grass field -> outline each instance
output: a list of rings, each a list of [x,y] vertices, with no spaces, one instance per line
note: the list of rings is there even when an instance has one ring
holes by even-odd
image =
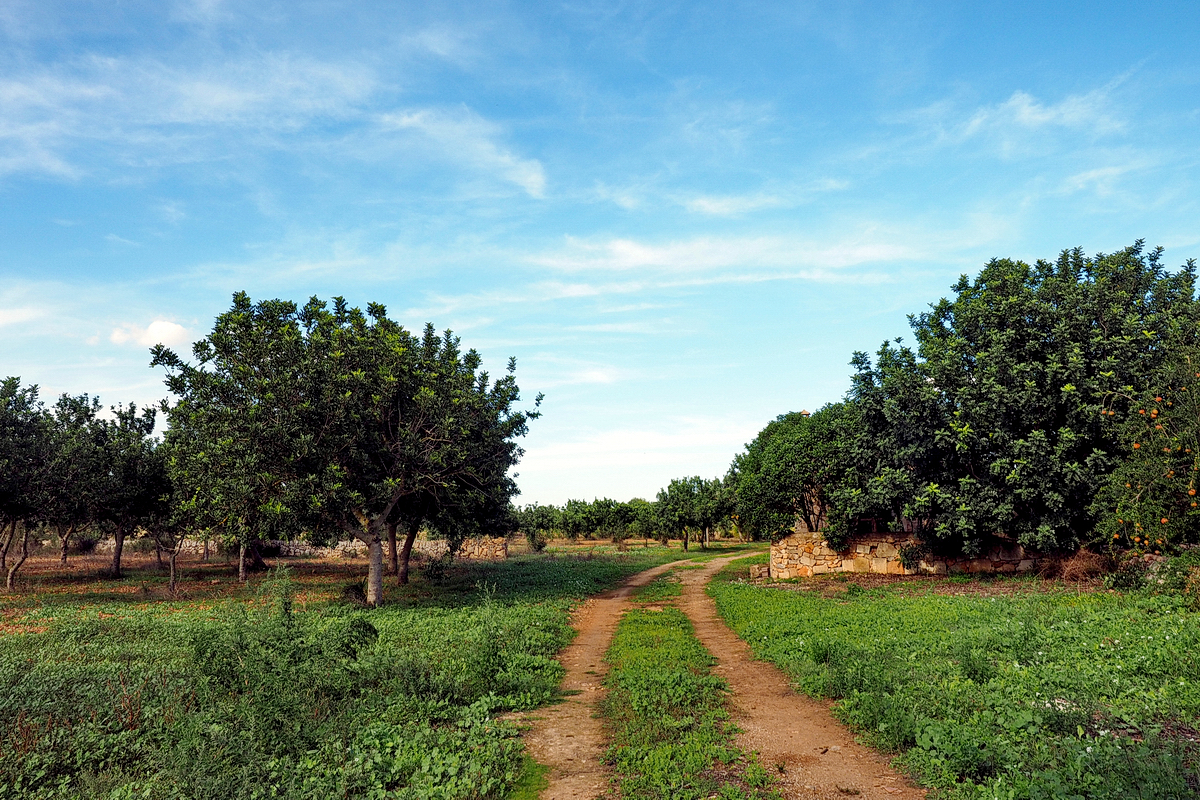
[[[610,690],[604,701],[604,714],[613,742],[606,759],[614,766],[619,796],[631,800],[691,800],[697,798],[773,798],[768,774],[733,744],[735,728],[724,708],[728,692],[724,681],[710,672],[714,659],[695,636],[689,619],[670,603],[681,594],[678,579],[669,572],[641,589],[636,596],[637,606],[622,618],[606,658],[611,668],[606,684]]]
[[[498,718],[505,711],[535,707],[554,699],[562,671],[553,657],[571,638],[567,613],[576,602],[652,565],[679,558],[681,550],[652,547],[623,553],[520,556],[501,563],[461,564],[437,584],[421,578],[408,587],[389,587],[387,607],[368,611],[340,601],[344,587],[359,582],[357,566],[306,562],[242,588],[218,565],[185,567],[184,598],[164,599],[158,574],[138,568],[122,583],[34,572],[29,592],[6,596],[0,648],[0,798],[477,798],[536,793],[542,774],[525,759],[516,728]]]
[[[900,755],[900,764],[944,798],[999,798],[1180,799],[1198,796],[1200,759],[1200,618],[1176,596],[1080,590],[1018,581],[974,584],[972,592],[943,593],[949,582],[893,582],[865,588],[857,583],[819,579],[783,589],[757,587],[741,581],[752,558],[726,568],[709,589],[726,621],[762,658],[778,664],[809,695],[836,699],[835,713],[862,733],[867,742]]]

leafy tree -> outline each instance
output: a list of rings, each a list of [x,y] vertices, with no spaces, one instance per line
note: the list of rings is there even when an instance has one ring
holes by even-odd
[[[164,513],[161,506],[170,491],[166,460],[153,437],[157,414],[153,407],[139,409],[133,402],[126,406],[119,404],[112,407],[112,418],[101,422],[101,443],[104,475],[97,483],[101,494],[96,503],[98,518],[113,527],[114,543],[110,573],[115,578],[121,578],[123,549],[126,538]]]
[[[626,504],[629,506],[631,519],[628,528],[630,534],[635,536],[650,537],[656,533],[658,522],[654,504],[642,498],[633,498]]]
[[[70,540],[77,531],[96,522],[100,504],[107,495],[108,466],[104,457],[104,427],[98,416],[101,409],[100,401],[85,394],[73,397],[63,393],[49,415],[48,461],[39,512],[44,521],[55,528],[61,543],[60,564],[66,565]]]
[[[382,601],[383,547],[390,526],[408,522],[405,556],[421,520],[431,519],[440,530],[457,537],[507,518],[507,505],[517,489],[507,473],[522,454],[515,442],[538,412],[513,410],[519,395],[512,360],[506,376],[491,383],[476,351],[461,352],[458,339],[448,332],[439,337],[429,325],[419,341],[387,316],[385,307],[373,303],[365,314],[336,297],[332,309],[314,297],[302,309],[278,299],[255,304],[239,292],[230,311],[218,318],[213,333],[194,346],[195,367],[160,345],[153,360],[169,369],[168,387],[181,399],[171,410],[173,477],[187,488],[190,510],[212,526],[234,531],[243,546],[259,537],[287,538],[307,531],[311,537],[335,530],[358,538],[368,546],[367,602],[376,605]]]
[[[560,515],[562,529],[565,535],[573,541],[581,536],[590,537],[595,533],[597,526],[593,506],[585,500],[569,499],[565,504]]]
[[[844,403],[825,406],[815,413],[798,412],[782,415],[768,424],[734,461],[729,473],[738,522],[756,539],[776,540],[791,533],[799,519],[810,531],[825,530],[830,492],[842,481],[847,465],[846,452],[850,436],[846,423],[849,411]]]
[[[660,530],[668,535],[673,534],[681,539],[684,551],[688,550],[690,530],[702,528],[704,513],[701,507],[706,482],[699,475],[685,478],[673,479],[666,488],[657,493],[656,509]]]
[[[517,521],[518,527],[525,535],[531,547],[535,552],[539,552],[545,548],[547,539],[553,532],[561,529],[561,512],[556,506],[533,503],[520,508],[517,512]]]
[[[864,353],[855,354],[851,394],[856,435],[850,445],[852,466],[831,500],[830,529],[843,536],[863,519],[884,517],[896,525],[904,521],[933,548],[977,555],[996,535],[1006,535],[1035,550],[1073,549],[1095,524],[1092,499],[1122,456],[1112,425],[1099,413],[1104,396],[1124,386],[1139,395],[1164,360],[1163,334],[1172,330],[1195,332],[1197,320],[1193,263],[1170,275],[1161,267],[1161,249],[1144,254],[1141,242],[1117,253],[1087,258],[1080,250],[1064,251],[1055,263],[994,260],[972,281],[964,275],[954,287],[955,298],[938,301],[929,312],[910,317],[918,345],[916,352],[899,344],[884,344],[873,364]]]
[[[0,385],[0,570],[5,570],[7,590],[13,590],[18,571],[28,557],[31,521],[38,516],[45,489],[46,471],[50,461],[50,419],[40,399],[37,385],[22,387],[18,377],[7,377]],[[20,530],[20,553],[10,565],[11,548],[18,540]]]

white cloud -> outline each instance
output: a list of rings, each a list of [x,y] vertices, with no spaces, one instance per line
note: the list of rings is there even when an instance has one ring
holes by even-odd
[[[1081,95],[1071,95],[1056,103],[1043,103],[1024,91],[1017,91],[1004,103],[979,109],[965,125],[963,136],[970,136],[990,128],[1008,128],[1014,126],[1027,129],[1050,127],[1081,129],[1085,128],[1094,132],[1103,133],[1124,129],[1124,123],[1112,116],[1108,88],[1104,87]]]
[[[131,343],[147,347],[162,344],[169,346],[173,346],[190,343],[191,335],[187,329],[176,323],[160,319],[152,322],[144,328],[135,324],[126,324],[113,330],[109,339],[116,344],[124,344]]]
[[[523,158],[497,144],[495,140],[500,134],[499,127],[463,107],[456,111],[425,109],[383,115],[379,121],[384,130],[419,132],[448,160],[464,167],[488,173],[522,188],[531,196],[540,198],[544,195],[546,180],[542,165],[537,160]]]
[[[31,307],[20,307],[4,308],[0,307],[0,326],[13,325],[34,320],[44,315],[44,311]]]

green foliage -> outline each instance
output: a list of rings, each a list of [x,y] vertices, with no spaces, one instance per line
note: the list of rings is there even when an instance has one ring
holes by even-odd
[[[1099,414],[1117,424],[1124,456],[1092,507],[1099,521],[1094,540],[1111,548],[1138,552],[1159,552],[1184,544],[1200,543],[1200,417],[1200,356],[1194,347],[1178,346],[1149,389],[1135,395],[1131,385],[1109,395]]]
[[[62,604],[31,610],[29,620],[49,626],[48,632],[0,636],[0,798],[28,800],[143,797],[158,800],[213,798],[477,798],[502,796],[522,773],[522,747],[515,728],[497,717],[505,710],[533,708],[553,698],[563,672],[553,657],[571,638],[568,611],[578,601],[670,556],[657,550],[647,555],[582,558],[529,557],[461,569],[436,591],[424,585],[407,604],[366,611],[339,605],[297,612],[286,573],[267,581],[255,603],[136,605],[120,601],[82,611]]]
[[[1194,300],[1194,264],[1169,275],[1160,263],[1160,249],[1145,253],[1140,243],[1116,253],[1088,258],[1080,250],[1064,251],[1055,263],[992,260],[973,281],[964,276],[954,287],[955,298],[938,301],[929,312],[910,317],[918,349],[885,343],[873,363],[862,353],[856,354],[851,399],[856,408],[854,467],[831,497],[831,530],[848,531],[862,518],[881,518],[906,524],[937,549],[974,555],[999,531],[1036,550],[1074,549],[1097,522],[1091,507],[1097,491],[1128,451],[1119,446],[1115,428],[1100,412],[1104,398],[1119,390],[1136,397],[1149,388],[1167,354],[1168,332],[1193,337],[1200,308]]]
[[[673,606],[660,611],[632,610],[621,620],[606,658],[611,666],[603,708],[614,742],[605,757],[616,769],[622,798],[705,798],[716,795],[722,797],[766,796],[753,789],[747,796],[736,784],[723,784],[709,772],[714,763],[733,765],[741,755],[731,744],[731,724],[724,709],[726,685],[709,671],[715,661],[695,637],[687,617]],[[747,778],[756,777],[747,770]]]
[[[807,694],[836,699],[835,712],[878,747],[903,754],[902,763],[926,784],[940,789],[944,798],[1181,798],[1194,796],[1198,779],[1196,746],[1178,733],[1200,716],[1200,621],[1177,596],[1053,593],[999,596],[948,596],[879,589],[828,599],[815,592],[785,592],[736,583],[744,568],[740,564],[724,572],[709,588],[723,617],[760,657],[780,665]]]
[[[458,542],[485,529],[508,533],[510,500],[518,491],[509,473],[522,453],[516,442],[539,412],[514,409],[519,396],[511,360],[505,376],[492,382],[477,351],[461,352],[459,339],[447,331],[440,337],[429,324],[419,340],[387,317],[385,307],[372,303],[365,314],[336,297],[332,307],[314,297],[302,308],[278,299],[253,304],[245,293],[237,293],[231,310],[219,316],[212,333],[193,346],[194,366],[160,345],[154,349],[154,364],[168,369],[167,385],[180,400],[170,409],[171,474],[180,490],[179,514],[204,526],[227,531],[243,544],[264,538],[342,534],[358,537],[370,547],[367,600],[376,605],[382,596],[382,540],[389,524],[407,523],[412,536],[423,520],[455,549]]]
[[[852,435],[848,425],[852,417],[846,404],[831,404],[810,415],[804,412],[786,414],[769,423],[734,461],[730,471],[736,498],[736,511],[739,522],[755,539],[777,540],[793,532],[797,520],[802,520],[810,531],[826,529],[827,490],[841,482],[847,465]]]

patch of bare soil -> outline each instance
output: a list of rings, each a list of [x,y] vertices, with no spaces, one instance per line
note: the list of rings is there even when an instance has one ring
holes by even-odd
[[[604,794],[609,787],[610,771],[601,761],[607,744],[603,723],[597,714],[604,690],[603,684],[607,666],[603,660],[622,614],[628,607],[630,593],[671,569],[674,564],[667,564],[636,574],[618,588],[589,599],[576,611],[572,623],[577,631],[574,641],[563,652],[559,661],[567,671],[560,688],[567,696],[564,702],[524,715],[524,719],[531,727],[524,737],[530,755],[538,762],[549,767],[549,786],[541,794],[541,800],[583,800]]]
[[[717,660],[714,672],[726,680],[731,691],[728,710],[741,729],[736,742],[746,752],[758,751],[760,765],[779,778],[778,787],[786,798],[821,799],[855,796],[870,800],[888,798],[923,799],[927,794],[890,767],[888,758],[856,742],[851,732],[829,714],[829,705],[795,693],[785,675],[772,664],[755,660],[749,646],[734,634],[719,617],[714,601],[704,592],[708,581],[731,559],[725,558],[709,562],[702,571],[679,571],[684,590],[678,605],[691,619],[698,638]]]

